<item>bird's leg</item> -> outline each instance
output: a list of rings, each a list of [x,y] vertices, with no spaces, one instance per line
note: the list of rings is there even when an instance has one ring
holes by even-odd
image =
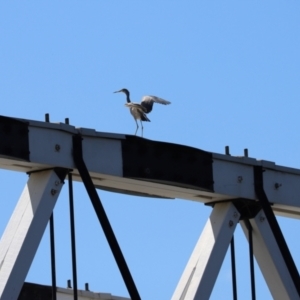
[[[138,124],[137,120],[135,118],[136,126],[137,126],[136,129],[135,135],[136,135],[139,127]]]
[[[141,137],[143,137],[143,129],[142,120],[140,120],[141,125],[142,129],[141,133]]]

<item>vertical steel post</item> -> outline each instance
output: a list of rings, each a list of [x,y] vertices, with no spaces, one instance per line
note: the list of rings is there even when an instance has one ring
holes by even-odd
[[[255,285],[255,275],[254,270],[253,247],[252,228],[252,227],[248,219],[245,219],[245,222],[248,229],[249,245],[249,252],[250,266],[250,270],[251,286],[252,300],[255,300],[256,298]]]
[[[236,274],[235,257],[235,251],[234,240],[234,236],[232,236],[231,243],[231,260],[232,276],[232,280],[233,296],[233,300],[237,300],[237,291],[236,278]]]
[[[55,244],[54,225],[54,221],[53,212],[50,217],[49,223],[50,233],[50,242],[51,260],[51,268],[52,286],[52,300],[56,300],[57,299],[56,290],[56,273],[55,254]]]
[[[76,257],[76,252],[75,233],[75,228],[74,211],[73,192],[72,179],[72,175],[70,172],[68,175],[69,195],[70,218],[71,240],[72,262],[73,282],[74,287],[73,290],[74,296],[74,300],[78,300],[77,281],[77,276]]]

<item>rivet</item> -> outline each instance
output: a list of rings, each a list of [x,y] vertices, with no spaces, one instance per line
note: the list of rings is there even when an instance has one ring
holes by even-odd
[[[242,176],[238,176],[238,178],[237,178],[239,183],[241,183],[243,181],[243,177]]]
[[[276,188],[274,189],[277,189],[283,185],[279,183],[275,183],[274,187]]]
[[[231,227],[235,224],[234,223],[231,219],[229,222],[229,227]]]
[[[51,189],[51,195],[54,196],[57,192],[57,190],[53,189]]]
[[[266,219],[265,218],[262,214],[259,218],[260,222],[262,222]]]
[[[61,147],[59,146],[61,145],[57,144],[55,145],[55,149],[58,153],[59,152]]]

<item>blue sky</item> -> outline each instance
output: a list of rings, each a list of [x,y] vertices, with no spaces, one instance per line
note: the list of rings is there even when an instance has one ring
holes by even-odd
[[[300,35],[299,2],[259,1],[154,1],[148,2],[122,1],[0,1],[0,85],[1,115],[44,121],[44,113],[50,113],[51,122],[63,122],[67,116],[73,126],[91,128],[104,132],[135,134],[135,122],[124,105],[126,97],[112,92],[125,87],[131,90],[132,101],[139,101],[143,95],[156,95],[172,102],[169,106],[156,105],[149,116],[151,122],[144,125],[144,138],[192,146],[211,152],[224,153],[224,147],[229,144],[232,155],[242,155],[244,148],[248,148],[250,157],[272,161],[279,165],[300,168],[298,129],[300,125],[299,113],[300,59]],[[101,198],[142,298],[146,299],[170,299],[187,261],[212,209],[201,204],[177,199],[172,201],[133,197],[99,191]],[[127,296],[126,290],[83,186],[74,183],[75,198],[79,288],[84,288],[84,283],[89,282],[91,290]],[[67,185],[65,186],[55,209],[57,265],[58,286],[66,286],[66,280],[72,278],[69,238],[68,203]],[[27,180],[26,174],[0,170],[2,189],[0,217],[0,233],[2,232]],[[31,282],[50,284],[49,233],[47,229],[27,278]],[[236,243],[239,296],[250,300],[250,288],[247,244],[239,227]],[[231,299],[230,260],[226,257],[211,299]],[[278,218],[298,267],[300,263],[300,242],[292,235],[299,227],[297,220]],[[257,299],[271,299],[270,294],[257,268],[256,271]]]

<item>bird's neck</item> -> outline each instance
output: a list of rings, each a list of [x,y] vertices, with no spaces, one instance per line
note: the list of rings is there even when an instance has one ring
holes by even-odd
[[[126,97],[127,103],[131,103],[130,97],[129,94],[126,94]]]

